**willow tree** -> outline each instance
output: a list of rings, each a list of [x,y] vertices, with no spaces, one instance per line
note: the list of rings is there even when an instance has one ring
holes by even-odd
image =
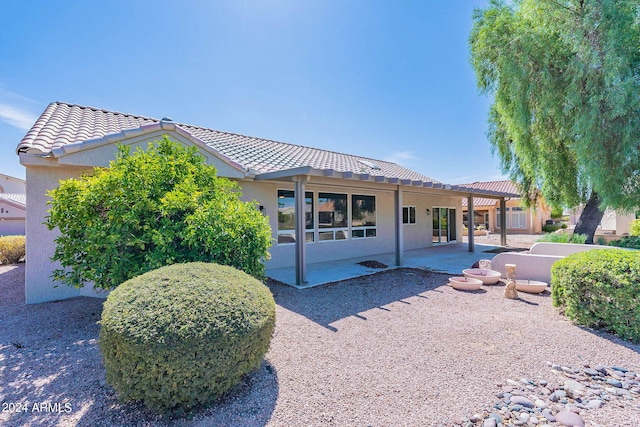
[[[640,205],[640,10],[638,0],[515,0],[511,1],[491,0],[487,9],[476,9],[473,16],[474,24],[470,37],[471,60],[481,92],[492,97],[488,135],[493,151],[498,153],[503,170],[519,183],[531,203],[536,194],[536,186],[552,205],[572,207],[584,203],[585,207],[574,232],[588,234],[590,243],[606,207],[630,211]]]

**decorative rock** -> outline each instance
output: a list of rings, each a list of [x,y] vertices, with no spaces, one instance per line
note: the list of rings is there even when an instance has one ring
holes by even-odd
[[[502,421],[501,416],[495,413],[492,413],[488,416],[491,418],[495,419],[497,424],[500,424]]]
[[[607,379],[606,382],[611,385],[615,387],[622,388],[622,382],[616,379]]]
[[[488,418],[483,421],[483,427],[496,427],[497,425],[496,420],[493,418]]]
[[[629,372],[628,371],[627,369],[620,367],[615,366],[611,366],[611,369],[613,369],[620,372],[625,373]]]
[[[603,374],[607,374],[607,370],[606,366],[602,365],[597,365],[593,368],[597,371],[598,371]]]
[[[477,413],[472,416],[471,416],[469,420],[473,423],[479,422],[483,420],[483,418],[481,414],[477,414]]]
[[[532,401],[525,397],[521,396],[512,396],[510,399],[511,403],[516,404],[522,405],[523,407],[532,408],[534,407],[534,403]]]
[[[566,392],[563,390],[557,390],[554,392],[549,396],[549,400],[550,400],[553,402],[557,402],[562,399],[566,396]]]
[[[604,403],[603,401],[598,399],[596,399],[588,401],[587,406],[588,408],[593,409],[600,408]]]
[[[580,415],[576,413],[568,411],[560,411],[556,416],[556,421],[568,427],[584,427],[585,425],[584,421]]]
[[[599,374],[598,371],[595,370],[590,368],[587,368],[583,370],[585,373],[591,376],[597,376]]]
[[[536,407],[539,408],[543,409],[547,407],[546,403],[542,400],[538,399],[534,402]]]
[[[555,416],[553,416],[553,415],[549,409],[546,409],[542,411],[542,414],[547,421],[551,422],[555,422],[556,420]]]

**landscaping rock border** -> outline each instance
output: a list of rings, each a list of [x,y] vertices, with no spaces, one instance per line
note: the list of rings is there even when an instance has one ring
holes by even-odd
[[[588,411],[607,405],[616,405],[620,407],[634,406],[640,410],[640,374],[621,367],[600,365],[592,366],[586,365],[581,368],[574,368],[546,362],[551,369],[548,379],[539,378],[532,379],[524,378],[517,380],[510,379],[496,385],[501,390],[495,395],[498,399],[494,405],[470,416],[453,420],[456,426],[471,427],[481,425],[485,427],[509,427],[513,426],[544,427],[558,425],[584,427],[588,418]],[[597,425],[590,422],[591,427]],[[630,425],[635,421],[630,419]]]

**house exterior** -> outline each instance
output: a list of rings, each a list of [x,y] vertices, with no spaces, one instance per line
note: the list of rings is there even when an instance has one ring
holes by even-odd
[[[0,173],[0,236],[15,235],[25,235],[26,213],[26,184],[24,180]]]
[[[396,263],[402,265],[403,251],[462,241],[462,198],[487,197],[503,200],[515,194],[450,185],[389,162],[225,132],[159,119],[58,102],[48,106],[18,146],[17,152],[27,174],[27,258],[25,288],[27,304],[92,294],[92,290],[55,286],[49,275],[58,266],[49,261],[54,252],[56,231],[49,231],[43,223],[47,214],[47,191],[56,187],[60,180],[77,177],[95,167],[105,167],[116,157],[118,145],[144,148],[164,135],[186,146],[195,146],[210,165],[215,166],[219,175],[237,181],[241,187],[244,200],[256,200],[262,212],[269,217],[274,238],[266,268],[295,266],[296,282],[300,288],[306,283],[306,264],[385,253],[395,253]],[[468,248],[473,251],[473,240]]]
[[[540,197],[534,208],[524,208],[520,197],[507,198],[505,207],[506,217],[506,232],[512,234],[531,234],[542,233],[542,227],[551,216],[551,210]],[[493,233],[501,233],[501,209],[497,200],[490,198],[477,197],[473,199],[474,225],[483,225],[485,229]],[[520,194],[516,184],[508,179],[499,181],[477,182],[462,185],[465,187],[477,189]],[[463,199],[463,211],[465,227],[468,227],[468,201]]]
[[[608,207],[604,213],[601,221],[596,230],[595,235],[598,236],[613,236],[620,237],[629,234],[630,226],[632,222],[636,219],[635,213],[629,212],[617,211]],[[569,215],[569,229],[574,229],[583,211],[583,207],[579,206],[568,211]]]

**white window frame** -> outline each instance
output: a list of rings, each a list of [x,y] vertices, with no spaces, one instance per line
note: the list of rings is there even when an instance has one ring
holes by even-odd
[[[377,198],[375,194],[349,193],[349,206],[348,213],[349,219],[348,224],[350,229],[349,234],[350,238],[356,240],[377,238],[378,213]],[[375,225],[371,226],[360,226],[354,227],[352,215],[353,215],[353,196],[365,196],[374,198],[375,210]],[[353,231],[358,231],[363,230],[365,235],[361,237],[353,237]],[[367,235],[369,230],[375,230],[375,235],[371,236]]]

